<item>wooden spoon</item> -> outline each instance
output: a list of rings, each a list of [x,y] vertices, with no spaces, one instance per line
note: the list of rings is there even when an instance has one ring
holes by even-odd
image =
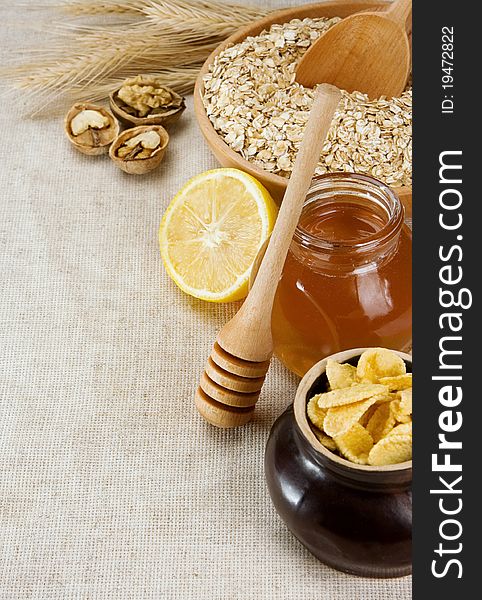
[[[296,75],[297,82],[309,88],[319,83],[329,83],[350,92],[357,91],[364,92],[373,100],[383,95],[389,97],[398,96],[404,91],[410,70],[410,48],[405,28],[406,22],[412,10],[412,0],[396,0],[385,12],[362,12],[347,17],[332,27],[315,42],[302,58],[297,66]]]
[[[341,97],[341,93],[337,88],[325,84],[318,87],[306,127],[302,144],[298,154],[270,241],[253,286],[241,308],[231,321],[226,324],[219,333],[195,397],[196,408],[208,422],[220,427],[234,427],[247,423],[251,418],[265,378],[273,351],[273,343],[271,331],[271,317],[273,302],[288,250],[302,210],[303,204],[321,153],[322,147]]]

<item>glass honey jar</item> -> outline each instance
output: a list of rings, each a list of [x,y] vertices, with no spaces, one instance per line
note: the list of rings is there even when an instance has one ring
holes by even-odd
[[[404,209],[396,193],[390,188],[376,179],[358,174],[341,173],[319,176],[314,179],[307,195],[299,223],[293,238],[276,294],[272,317],[272,326],[275,354],[292,371],[302,376],[319,360],[329,355],[351,348],[378,346],[404,351],[410,347],[412,335],[412,237],[410,228],[404,223]]]

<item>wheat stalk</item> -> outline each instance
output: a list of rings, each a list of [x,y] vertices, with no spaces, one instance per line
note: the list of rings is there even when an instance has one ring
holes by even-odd
[[[91,0],[78,0],[74,2],[66,2],[59,5],[59,7],[66,13],[71,14],[76,16],[104,14],[128,14],[133,13],[135,14],[141,12],[145,2],[144,0],[132,0],[128,3],[117,0],[99,0],[99,2],[94,2]]]
[[[214,18],[219,21],[233,15],[233,11],[244,18],[258,18],[265,13],[260,9],[250,6],[244,6],[227,2],[216,2],[209,0],[190,1],[186,0],[101,0],[97,1],[87,0],[76,0],[72,2],[67,1],[58,5],[64,12],[76,15],[117,14],[131,13],[135,14],[144,13],[156,13],[160,16],[183,16],[187,19],[194,17],[208,20]]]
[[[28,50],[26,60],[1,70],[0,74],[17,90],[21,90],[31,112],[42,113],[65,107],[68,102],[103,99],[126,78],[141,73],[158,73],[165,84],[182,94],[191,92],[200,67],[211,51],[222,41],[237,29],[264,15],[264,11],[253,7],[210,0],[103,0],[96,2],[89,0],[76,0],[57,6],[56,10],[75,17],[75,21],[68,20],[50,28],[52,37],[43,47]],[[78,16],[106,16],[122,14],[123,22],[94,25],[78,22]]]

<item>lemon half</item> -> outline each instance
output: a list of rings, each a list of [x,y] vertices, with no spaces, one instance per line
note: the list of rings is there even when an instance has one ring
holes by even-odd
[[[228,168],[222,168],[205,172],[192,178],[176,195],[167,209],[161,222],[159,235],[161,255],[168,274],[183,291],[197,298],[213,302],[228,302],[243,299],[247,295],[250,271],[259,249],[272,231],[277,213],[277,207],[269,193],[255,178],[239,170]]]

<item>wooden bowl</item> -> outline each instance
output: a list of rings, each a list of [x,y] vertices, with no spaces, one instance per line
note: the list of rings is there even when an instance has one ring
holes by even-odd
[[[412,461],[386,466],[357,465],[342,458],[325,448],[318,440],[311,429],[306,414],[307,403],[312,396],[326,389],[326,365],[328,358],[356,365],[359,357],[366,348],[359,348],[338,353],[315,364],[300,382],[293,405],[281,415],[272,427],[265,451],[265,474],[270,495],[277,511],[292,533],[320,561],[338,570],[365,577],[387,578],[408,575],[411,571],[412,503],[411,497]],[[408,354],[397,352],[404,360],[410,372],[412,361]]]
[[[202,100],[204,89],[203,79],[215,57],[221,53],[227,46],[239,43],[247,37],[256,35],[273,24],[287,22],[295,18],[331,17],[335,16],[344,17],[359,11],[384,8],[388,3],[382,0],[330,0],[319,4],[310,4],[271,13],[266,17],[238,31],[218,46],[205,62],[197,79],[194,94],[194,109],[201,131],[213,153],[222,166],[240,169],[250,174],[260,181],[270,192],[277,202],[281,201],[287,186],[287,179],[259,168],[243,158],[225,143],[215,130],[206,113]],[[406,209],[406,216],[411,219],[412,211],[412,188],[408,186],[395,188]]]

